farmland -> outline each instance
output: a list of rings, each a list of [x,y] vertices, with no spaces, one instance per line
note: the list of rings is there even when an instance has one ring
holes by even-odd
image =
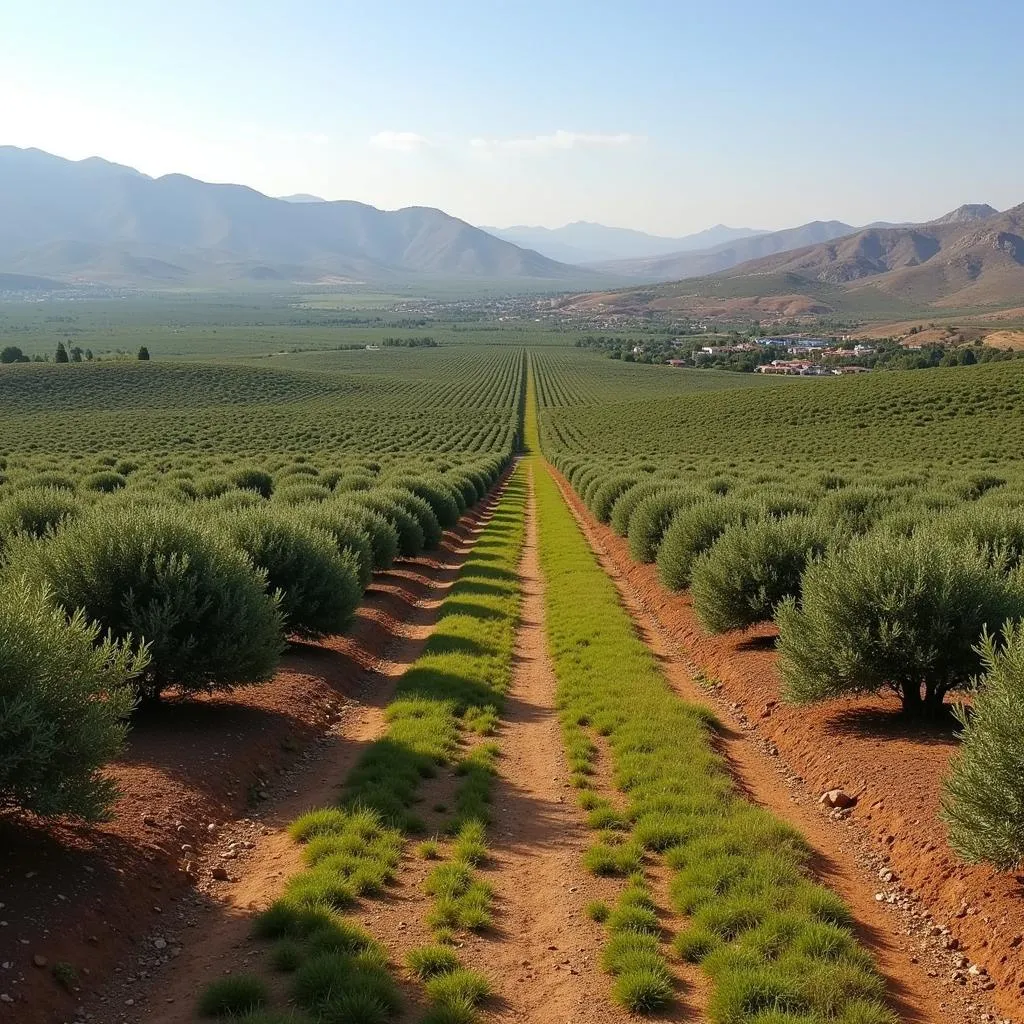
[[[574,345],[575,335],[527,320],[435,317],[383,296],[369,304],[164,299],[49,312],[6,306],[0,329],[30,354],[50,351],[59,336],[103,359],[0,366],[0,549],[2,553],[0,830],[13,855],[0,874],[0,963],[0,1020],[62,1020],[80,1004],[97,1020],[418,1021],[697,1019],[722,1024],[972,1020],[977,1012],[1020,1013],[1019,816],[1013,721],[1024,641],[1006,622],[1024,618],[1023,366],[1014,362],[818,381],[611,361]],[[117,357],[145,343],[152,361]]]

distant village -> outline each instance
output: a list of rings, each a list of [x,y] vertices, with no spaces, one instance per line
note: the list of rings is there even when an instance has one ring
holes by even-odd
[[[721,356],[745,353],[757,354],[770,350],[784,350],[786,355],[794,358],[774,358],[767,362],[759,362],[754,368],[755,373],[812,376],[827,376],[870,372],[870,367],[854,363],[835,365],[826,364],[823,360],[858,358],[873,355],[877,349],[874,344],[856,343],[851,348],[835,345],[834,340],[810,337],[764,337],[729,345],[707,345],[695,350],[694,357],[704,356],[714,359]],[[693,367],[694,359],[667,359],[668,365]]]

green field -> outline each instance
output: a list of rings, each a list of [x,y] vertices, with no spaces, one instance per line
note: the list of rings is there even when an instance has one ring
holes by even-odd
[[[398,303],[395,296],[251,295],[197,295],[155,294],[147,296],[38,303],[0,302],[0,348],[17,345],[27,356],[53,356],[58,342],[91,350],[97,359],[133,358],[141,345],[146,345],[155,359],[272,359],[296,352],[322,352],[352,347],[380,346],[388,337],[402,338],[429,335],[444,345],[473,344],[557,344],[565,341],[564,332],[522,318],[506,322],[495,319],[485,298],[453,303],[414,295]]]
[[[438,548],[463,515],[506,487],[489,523],[475,540],[421,655],[398,683],[379,738],[367,743],[338,800],[293,824],[306,867],[255,925],[288,987],[248,974],[221,981],[202,995],[208,1008],[288,1003],[310,1021],[362,1007],[358,1020],[392,1020],[402,1003],[384,945],[339,914],[387,891],[404,869],[411,838],[422,833],[419,857],[440,860],[425,880],[428,944],[409,954],[407,984],[422,985],[429,1021],[475,1021],[491,982],[459,964],[467,933],[487,934],[496,920],[492,889],[482,872],[501,809],[488,806],[517,643],[523,545],[536,536],[556,699],[568,775],[593,836],[581,864],[617,886],[614,903],[587,909],[603,932],[604,997],[640,1014],[672,1002],[676,966],[699,964],[709,979],[707,1018],[717,1024],[890,1022],[882,982],[842,902],[819,884],[801,836],[746,801],[716,750],[714,718],[673,694],[560,496],[556,468],[598,520],[623,535],[635,560],[654,564],[666,589],[688,592],[704,629],[715,634],[774,624],[783,699],[806,704],[852,693],[896,695],[891,714],[948,723],[948,706],[967,690],[977,711],[947,788],[950,843],[962,856],[1011,870],[1024,858],[1019,803],[1019,715],[1023,673],[1024,519],[1024,363],[1014,362],[823,379],[789,379],[621,362],[576,346],[577,335],[522,319],[430,317],[394,305],[375,308],[258,299],[187,301],[180,297],[134,303],[0,308],[2,343],[50,352],[59,340],[101,353],[147,345],[154,357],[0,365],[0,812],[95,820],[117,798],[102,768],[121,751],[134,709],[272,680],[287,646],[345,634],[377,573]],[[457,780],[450,803],[422,806],[423,781],[448,772]],[[432,347],[365,346],[385,339],[430,336]],[[657,912],[670,906],[685,924],[669,935]]]

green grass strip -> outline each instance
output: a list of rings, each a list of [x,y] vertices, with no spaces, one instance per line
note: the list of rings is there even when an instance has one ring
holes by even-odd
[[[625,829],[611,830],[587,856],[593,870],[632,875],[642,863],[661,856],[674,872],[670,890],[674,907],[691,921],[675,942],[679,956],[702,965],[713,983],[707,1014],[714,1024],[774,1023],[888,1024],[894,1019],[883,1002],[885,984],[851,930],[851,916],[840,899],[811,879],[807,866],[810,851],[798,832],[738,796],[722,758],[712,749],[712,713],[673,695],[647,647],[639,640],[611,582],[597,562],[550,474],[537,472],[536,481],[549,644],[558,681],[558,700],[576,783],[587,795],[596,733],[607,737],[616,788],[626,795]],[[614,996],[642,1011],[644,999],[664,982],[639,876],[632,883],[633,895],[609,915],[617,920],[603,958],[615,980]],[[536,416],[528,406],[526,436],[536,439]],[[584,801],[600,810],[592,795]]]
[[[434,776],[439,766],[459,761],[460,732],[464,729],[480,732],[492,727],[512,673],[512,655],[518,623],[520,592],[517,569],[523,542],[526,488],[523,468],[513,474],[489,524],[477,540],[442,608],[441,616],[420,657],[402,677],[387,712],[388,729],[384,737],[370,746],[348,780],[345,799],[347,805],[374,808],[385,821],[406,832],[422,831],[423,824],[412,811],[422,779]],[[475,801],[463,793],[457,812],[461,823],[481,817],[483,801]]]

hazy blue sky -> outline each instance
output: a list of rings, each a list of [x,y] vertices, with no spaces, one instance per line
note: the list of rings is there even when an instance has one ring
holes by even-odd
[[[301,191],[382,206],[432,205],[476,223],[558,225],[581,218],[673,235],[714,223],[773,228],[818,218],[850,221],[928,219],[964,202],[988,202],[1001,208],[1024,202],[1024,4],[1019,0],[861,0],[857,4],[832,0],[631,0],[433,0],[159,0],[0,1],[0,144],[35,146],[73,159],[97,154],[156,175],[178,170],[207,180],[243,182],[273,195]]]

